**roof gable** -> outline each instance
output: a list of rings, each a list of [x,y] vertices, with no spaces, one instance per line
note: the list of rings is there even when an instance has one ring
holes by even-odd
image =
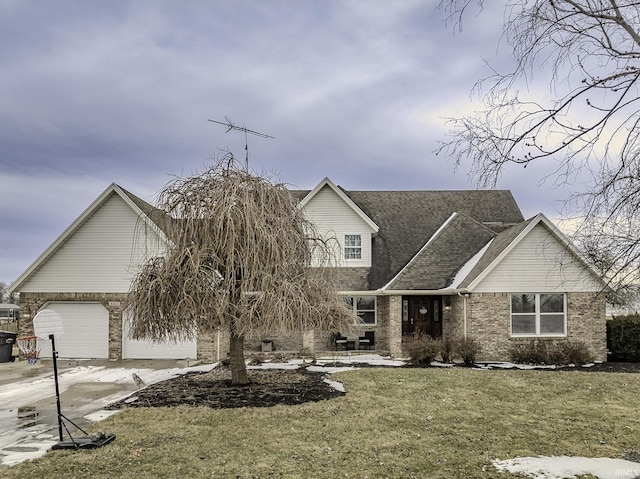
[[[606,289],[606,282],[596,272],[565,235],[545,216],[541,213],[526,221],[509,229],[498,235],[468,275],[458,287],[472,291],[479,288],[488,277],[501,266],[508,256],[513,253],[520,245],[524,245],[529,237],[542,227],[547,233],[546,237],[556,244],[538,244],[534,253],[536,260],[533,264],[533,267],[539,266],[546,262],[553,271],[545,273],[550,280],[549,284],[559,284],[565,282],[565,288],[580,283],[599,290]],[[577,268],[580,272],[579,277],[569,278],[562,278],[569,270],[569,266],[573,267],[574,275]],[[558,255],[556,251],[563,251],[565,254]],[[554,250],[557,257],[552,257]],[[545,250],[551,253],[545,255]]]
[[[92,218],[115,195],[121,199],[145,224],[153,229],[164,242],[166,239],[157,223],[151,220],[150,216],[155,208],[134,195],[125,190],[113,182],[78,217],[18,278],[11,286],[11,291],[19,291],[32,276],[56,254],[82,226]]]
[[[324,187],[328,187],[358,216],[371,228],[374,233],[377,233],[379,229],[378,225],[367,215],[345,194],[343,190],[339,188],[327,177],[326,177],[309,193],[301,200],[300,207],[303,208],[310,203],[313,199]]]

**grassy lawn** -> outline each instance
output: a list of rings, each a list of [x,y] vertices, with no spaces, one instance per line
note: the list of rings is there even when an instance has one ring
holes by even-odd
[[[496,471],[490,460],[543,455],[575,455],[591,457],[618,457],[626,451],[640,449],[640,376],[633,374],[535,371],[485,371],[462,369],[369,369],[335,374],[333,378],[344,383],[349,394],[339,399],[291,407],[215,410],[205,408],[133,409],[122,412],[95,426],[118,435],[115,441],[104,448],[86,451],[53,451],[41,459],[0,470],[0,478],[62,477],[67,478],[274,478],[479,478],[518,477]]]

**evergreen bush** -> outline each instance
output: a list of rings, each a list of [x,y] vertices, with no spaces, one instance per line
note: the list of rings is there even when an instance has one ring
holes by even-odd
[[[621,361],[636,362],[640,362],[640,315],[636,314],[615,317],[607,322],[607,346],[611,353],[613,359]]]

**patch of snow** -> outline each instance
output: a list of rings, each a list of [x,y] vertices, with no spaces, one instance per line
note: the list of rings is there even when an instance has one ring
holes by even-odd
[[[475,369],[485,370],[500,369],[516,369],[523,370],[546,369],[557,369],[557,366],[553,365],[533,365],[519,364],[508,362],[489,362],[487,363],[477,363],[474,368]]]
[[[318,372],[323,373],[332,374],[340,372],[356,370],[360,368],[355,367],[345,366],[340,367],[320,366],[309,366],[307,369],[312,372]]]
[[[44,456],[51,447],[58,442],[51,434],[42,433],[40,434],[23,437],[14,442],[7,448],[0,450],[0,464],[7,466],[12,466],[24,461],[35,459]]]
[[[270,362],[266,361],[259,365],[251,366],[247,365],[247,369],[253,370],[260,369],[276,369],[293,370],[299,368],[302,363],[302,360],[291,360],[287,362]]]
[[[452,363],[445,363],[437,361],[432,361],[430,364],[431,367],[435,367],[448,368],[453,367],[456,365]]]
[[[493,464],[498,470],[507,471],[511,473],[523,473],[535,479],[559,479],[572,478],[580,474],[591,474],[601,479],[616,479],[627,478],[631,479],[640,476],[640,463],[620,459],[602,458],[571,457],[567,456],[549,457],[539,456],[541,457],[528,457],[505,460],[494,460]]]
[[[338,362],[343,363],[362,363],[377,366],[404,366],[407,362],[402,359],[396,359],[389,357],[384,357],[380,355],[372,354],[368,354],[366,355],[354,355],[342,356],[324,357],[316,359],[318,364],[329,364]]]
[[[346,391],[343,384],[337,381],[333,381],[325,378],[323,381],[328,384],[337,391],[345,393]]]
[[[119,410],[106,410],[102,409],[86,415],[85,414],[84,418],[92,422],[98,422],[103,420],[121,411]]]

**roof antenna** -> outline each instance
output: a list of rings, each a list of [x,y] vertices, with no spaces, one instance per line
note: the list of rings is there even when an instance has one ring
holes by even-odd
[[[248,140],[248,133],[263,138],[274,139],[275,137],[249,129],[245,126],[240,127],[234,124],[229,118],[225,116],[225,122],[214,120],[209,119],[208,121],[228,127],[225,133],[227,133],[231,130],[244,132],[245,136],[245,166],[248,172],[249,157]]]

